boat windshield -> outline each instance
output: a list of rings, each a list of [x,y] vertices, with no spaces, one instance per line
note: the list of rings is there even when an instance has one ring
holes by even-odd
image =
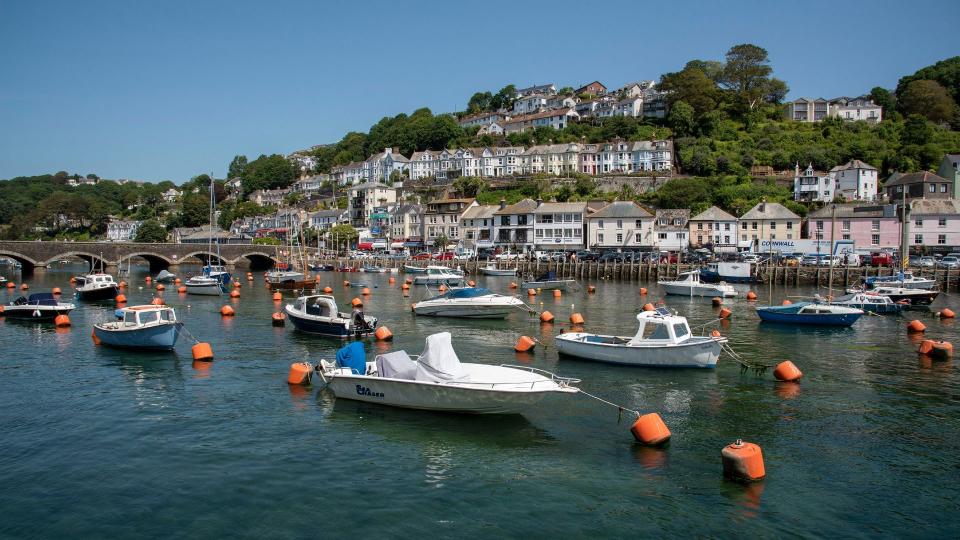
[[[441,295],[442,298],[453,299],[461,299],[474,298],[493,294],[491,291],[485,288],[473,287],[464,288],[454,289],[449,291],[443,295]]]
[[[160,311],[160,320],[170,322],[175,322],[175,317],[174,313],[172,309],[168,309]]]
[[[158,313],[155,311],[145,311],[140,313],[140,323],[145,324],[154,323],[158,321]]]
[[[673,327],[676,338],[680,339],[688,335],[689,331],[687,324],[683,323],[674,323]]]

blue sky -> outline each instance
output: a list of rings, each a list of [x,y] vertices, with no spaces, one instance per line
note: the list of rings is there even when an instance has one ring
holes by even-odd
[[[212,1],[114,2],[86,1],[0,3],[0,179],[63,170],[112,178],[183,181],[204,171],[222,175],[234,154],[286,153],[320,143],[334,142],[349,130],[365,131],[380,118],[426,106],[437,112],[461,109],[474,91],[552,82],[572,86],[598,79],[610,87],[680,69],[689,58],[720,59],[731,45],[748,41],[768,49],[776,76],[787,81],[791,96],[859,95],[878,85],[892,88],[900,76],[960,52],[939,16],[957,13],[955,2],[918,2],[905,9],[903,2],[737,2],[698,1],[597,3],[583,2],[402,2]]]

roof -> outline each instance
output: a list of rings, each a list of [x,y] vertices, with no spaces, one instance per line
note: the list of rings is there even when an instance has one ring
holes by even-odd
[[[673,230],[678,231],[686,230],[690,215],[690,209],[658,209],[656,212],[655,228],[660,231],[669,231]],[[681,225],[673,225],[674,219],[681,219]],[[658,222],[662,219],[666,219],[666,224],[660,226]]]
[[[874,204],[860,205],[836,205],[830,204],[819,209],[812,211],[807,214],[807,219],[831,219],[834,215],[834,208],[836,208],[835,218],[868,218],[897,217],[892,204],[887,206]]]
[[[794,213],[779,203],[762,202],[757,204],[743,215],[739,219],[754,220],[787,219],[795,219],[800,220],[799,216]]]
[[[960,201],[953,199],[922,199],[913,201],[911,207],[911,214],[915,216],[918,215],[944,214],[960,214]]]
[[[564,203],[552,202],[545,202],[536,207],[533,213],[584,213],[587,208],[587,202],[568,202]]]
[[[495,215],[532,214],[538,205],[533,199],[526,198],[514,204],[505,206],[505,207],[494,212]]]
[[[310,214],[311,218],[336,217],[338,217],[349,211],[345,209],[332,209],[330,210],[321,210],[311,213]]]
[[[935,183],[948,182],[948,180],[928,171],[924,171],[918,172],[897,175],[897,173],[895,173],[885,182],[884,187],[900,185],[904,185],[922,183]]]
[[[590,219],[601,218],[649,218],[654,217],[650,213],[632,201],[615,201],[597,211],[589,216]]]
[[[499,209],[499,205],[479,205],[470,207],[462,214],[461,219],[485,219],[492,218],[495,212]]]
[[[839,165],[832,168],[830,172],[845,170],[860,169],[872,170],[876,171],[876,168],[860,160],[856,159],[851,161],[844,165]]]
[[[448,198],[446,199],[438,199],[429,201],[427,204],[448,204],[459,203],[470,204],[474,202],[476,198]]]
[[[570,114],[577,115],[573,108],[567,108],[551,110],[525,115],[515,117],[510,120],[505,122],[505,125],[509,125],[519,123],[531,121],[538,119],[559,116],[564,116]]]
[[[692,221],[737,221],[736,217],[715,206],[711,206],[711,207],[689,219]]]
[[[395,189],[385,184],[377,182],[367,182],[348,187],[350,191],[354,191],[372,189]]]

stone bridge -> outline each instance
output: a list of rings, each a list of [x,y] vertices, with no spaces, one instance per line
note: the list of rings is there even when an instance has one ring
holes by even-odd
[[[219,257],[216,248],[211,252],[206,244],[99,242],[17,241],[0,241],[0,257],[9,257],[21,263],[23,272],[30,273],[37,269],[46,268],[57,261],[69,257],[78,257],[88,262],[93,268],[105,267],[109,272],[127,264],[130,259],[137,257],[144,259],[149,263],[151,272],[178,267],[181,262],[211,261],[229,267],[242,266],[260,269],[272,267],[278,258],[275,246],[244,244],[224,244],[219,246]]]

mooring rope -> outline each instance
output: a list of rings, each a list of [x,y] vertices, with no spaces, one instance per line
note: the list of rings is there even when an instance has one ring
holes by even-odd
[[[626,407],[612,402],[589,393],[584,390],[580,388],[577,388],[578,392],[586,396],[596,400],[607,405],[614,407],[618,409],[618,422],[621,420],[623,411],[633,412],[638,418],[642,415],[640,412]]]

